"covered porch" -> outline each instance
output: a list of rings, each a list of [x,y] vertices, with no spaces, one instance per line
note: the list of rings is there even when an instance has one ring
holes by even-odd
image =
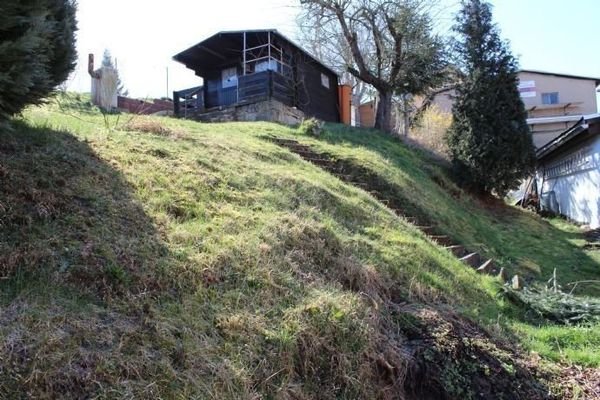
[[[274,99],[288,106],[292,107],[296,105],[294,70],[292,66],[293,55],[291,51],[285,48],[285,43],[279,39],[277,33],[270,31],[245,31],[243,32],[223,32],[215,35],[175,56],[174,59],[184,64],[204,80],[204,85],[197,87],[174,92],[174,111],[176,116],[187,117],[229,107]]]

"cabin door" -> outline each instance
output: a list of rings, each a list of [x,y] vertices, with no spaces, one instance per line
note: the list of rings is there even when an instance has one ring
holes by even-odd
[[[219,93],[219,104],[223,106],[228,106],[237,102],[238,100],[238,81],[237,68],[233,67],[222,70],[222,88]]]
[[[224,89],[234,87],[238,85],[237,67],[231,67],[233,68],[229,68],[222,70],[222,86]]]

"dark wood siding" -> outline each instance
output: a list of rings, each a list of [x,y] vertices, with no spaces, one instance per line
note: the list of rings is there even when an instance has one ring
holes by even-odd
[[[312,116],[326,121],[335,122],[340,122],[338,102],[338,77],[334,74],[299,51],[295,58],[296,67],[297,107],[307,115]],[[323,87],[321,74],[324,74],[329,80],[329,88]]]

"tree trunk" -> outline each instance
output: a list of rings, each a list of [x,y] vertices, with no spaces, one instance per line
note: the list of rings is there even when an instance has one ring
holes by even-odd
[[[403,135],[406,137],[410,136],[409,135],[410,123],[410,104],[409,95],[407,94],[403,94],[402,99],[402,104],[403,126]]]
[[[375,124],[375,128],[390,133],[392,132],[393,125],[392,122],[392,91],[388,91],[378,90],[379,94],[379,100],[377,108],[376,119]]]

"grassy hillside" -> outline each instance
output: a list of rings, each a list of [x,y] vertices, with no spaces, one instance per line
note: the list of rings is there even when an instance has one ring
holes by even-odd
[[[544,398],[549,391],[575,390],[560,385],[558,361],[600,367],[600,326],[557,326],[534,318],[497,295],[499,282],[476,274],[366,192],[341,181],[268,140],[267,136],[291,137],[375,173],[416,213],[436,222],[447,235],[495,259],[500,266],[544,282],[556,267],[560,283],[599,279],[600,259],[596,253],[583,251],[579,231],[561,221],[546,221],[526,211],[478,202],[457,188],[431,159],[380,134],[330,125],[320,139],[298,136],[297,130],[268,123],[203,124],[160,118],[102,117],[93,109],[76,102],[33,109],[0,136],[0,397],[51,398],[66,392],[75,399],[92,393],[98,398],[285,398],[491,398]],[[598,296],[600,287],[583,283],[575,288],[581,295]]]

